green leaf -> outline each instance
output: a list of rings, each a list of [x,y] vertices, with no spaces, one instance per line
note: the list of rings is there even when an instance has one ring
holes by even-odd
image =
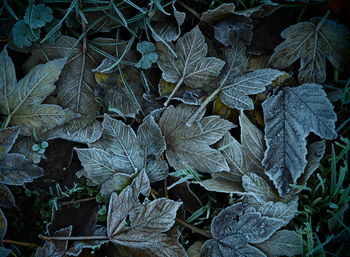
[[[40,35],[40,29],[35,29],[31,30],[31,28],[22,20],[20,20],[13,26],[12,31],[13,41],[17,47],[22,48],[32,45],[32,41],[35,41],[39,39]]]
[[[12,250],[5,248],[0,246],[0,256],[4,257],[8,257],[12,252]]]
[[[51,8],[44,5],[45,4],[40,4],[38,5],[33,5],[33,7],[32,8],[28,7],[26,9],[24,19],[24,23],[26,23],[30,28],[35,29],[45,26],[45,24],[52,21],[53,19],[53,13]]]
[[[152,64],[156,62],[158,58],[158,56],[156,52],[155,51],[155,47],[153,43],[151,42],[143,41],[145,42],[139,42],[137,45],[137,51],[141,53],[142,55],[142,57],[135,65],[136,68],[148,69],[151,68]]]

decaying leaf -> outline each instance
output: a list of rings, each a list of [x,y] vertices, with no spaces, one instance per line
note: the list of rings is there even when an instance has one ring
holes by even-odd
[[[238,43],[242,42],[246,45],[249,45],[253,37],[253,30],[252,32],[253,27],[251,19],[244,16],[238,15],[234,15],[234,16],[227,18],[224,20],[217,23],[214,27],[214,35],[215,39],[221,43],[226,46],[231,46]]]
[[[51,139],[59,137],[65,139],[78,142],[87,143],[96,141],[101,135],[101,124],[95,118],[99,111],[99,107],[95,99],[94,89],[97,84],[92,70],[102,62],[103,57],[91,49],[84,51],[82,43],[78,42],[75,38],[67,36],[61,36],[56,40],[54,44],[49,44],[45,43],[41,45],[40,49],[34,49],[31,56],[25,66],[29,67],[34,63],[42,61],[46,55],[49,59],[53,59],[67,57],[67,61],[62,71],[60,78],[57,83],[58,100],[58,104],[64,108],[69,108],[74,112],[80,114],[81,118],[73,120],[67,124],[59,128],[52,130],[47,136]],[[96,39],[95,42],[100,42],[113,43],[112,39]]]
[[[100,65],[97,68],[93,70],[95,74],[95,78],[97,82],[101,87],[101,98],[108,109],[115,108],[119,110],[125,117],[130,117],[135,118],[136,114],[142,112],[143,102],[144,102],[143,97],[144,91],[141,86],[141,82],[139,72],[135,69],[129,66],[112,68],[114,66],[114,62],[109,59],[104,59]]]
[[[162,72],[162,78],[168,82],[177,83],[177,84],[173,91],[170,95],[166,103],[166,105],[183,82],[188,86],[192,88],[200,88],[212,78],[217,76],[220,72],[224,64],[224,62],[217,58],[213,57],[205,57],[208,51],[205,39],[198,26],[197,26],[177,41],[175,52],[177,55],[177,59],[163,43],[157,43],[156,47],[159,57],[157,62]]]
[[[41,154],[37,151],[33,151],[33,145],[34,145],[38,142],[36,142],[30,137],[22,137],[20,136],[17,140],[11,151],[12,153],[16,153],[23,154],[27,159],[32,161],[33,163],[37,164],[41,162],[42,158],[45,158],[45,155]]]
[[[203,13],[200,18],[201,22],[209,24],[214,30],[214,38],[221,43],[226,46],[232,46],[238,43],[242,43],[249,46],[253,36],[253,28],[252,21],[249,16],[240,14],[240,13],[235,11],[235,5],[232,3],[224,3],[214,9]]]
[[[264,252],[253,246],[256,244],[261,243],[267,240],[280,228],[284,225],[283,220],[265,215],[248,204],[241,203],[237,203],[221,211],[218,216],[213,219],[211,226],[211,231],[214,238],[205,242],[201,251],[202,256],[249,256],[253,257],[263,256],[261,257],[271,256],[269,251]]]
[[[288,87],[284,88],[275,95],[268,98],[263,104],[265,124],[265,137],[267,148],[263,162],[262,162],[265,167],[265,172],[274,183],[281,196],[285,196],[290,190],[290,184],[295,184],[297,180],[304,171],[306,164],[306,138],[310,131],[323,138],[329,139],[333,139],[337,136],[335,130],[336,115],[333,110],[333,108],[321,86],[316,84],[304,84],[298,87],[290,88]]]
[[[1,241],[4,237],[6,233],[7,229],[7,220],[4,214],[0,208],[0,239]]]
[[[165,110],[160,119],[159,124],[160,128],[164,134],[167,146],[166,155],[168,161],[173,168],[178,169],[183,169],[188,165],[192,168],[202,172],[209,172],[228,171],[229,168],[225,159],[219,151],[212,148],[209,146],[220,140],[227,131],[234,127],[232,123],[223,119],[218,116],[210,116],[202,118],[203,112],[200,116],[198,120],[189,127],[186,125],[186,121],[191,117],[196,110],[196,108],[192,106],[181,104],[176,107],[170,106]]]
[[[10,127],[6,129],[1,129],[0,132],[0,157],[1,155],[9,153],[15,142],[19,134],[20,130],[21,129],[17,126],[15,127]]]
[[[167,176],[168,170],[166,162],[160,158],[165,149],[165,141],[158,126],[152,117],[148,117],[139,127],[136,135],[132,128],[121,121],[117,120],[105,115],[102,125],[103,129],[102,138],[94,143],[90,144],[88,148],[75,149],[82,164],[86,171],[89,178],[97,184],[110,183],[107,181],[118,173],[123,173],[126,180],[131,180],[130,176],[136,172],[144,169],[152,182],[158,181]]]
[[[175,1],[172,5],[173,11],[173,16],[169,16],[164,14],[164,13],[159,12],[154,15],[151,19],[151,20],[155,22],[154,27],[154,31],[152,34],[154,40],[159,41],[163,40],[169,42],[177,40],[180,35],[181,31],[181,27],[185,20],[186,14],[186,13],[178,11],[175,6]]]
[[[335,69],[340,70],[345,69],[349,67],[348,61],[350,56],[350,44],[347,39],[349,32],[345,26],[328,19],[313,18],[310,22],[300,22],[285,29],[280,35],[286,40],[276,47],[274,53],[271,57],[269,62],[271,66],[282,69],[289,66],[300,59],[300,65],[298,79],[300,83],[312,82],[317,83],[323,83],[326,78],[326,59],[328,59]]]
[[[107,234],[109,238],[114,244],[143,251],[150,256],[177,256],[182,257],[187,255],[183,247],[177,241],[177,239],[171,237],[164,233],[170,229],[174,224],[177,210],[182,203],[163,198],[159,198],[151,202],[147,198],[150,192],[150,183],[147,174],[142,170],[129,187],[126,187],[120,194],[112,193],[109,204],[107,220]],[[146,197],[143,203],[140,203],[139,198],[140,193]]]
[[[98,208],[95,202],[91,201],[89,202],[81,203],[78,208],[73,206],[62,206],[57,210],[53,210],[51,221],[46,227],[48,235],[54,235],[55,232],[67,227],[71,227],[71,232],[70,236],[106,236],[106,230],[104,226],[97,225],[98,217]],[[79,256],[82,250],[86,248],[93,249],[99,247],[103,244],[107,243],[109,241],[107,240],[96,240],[74,241],[70,241],[67,246],[66,253],[69,256]]]
[[[218,21],[223,19],[233,14],[235,10],[235,5],[232,3],[224,3],[214,9],[210,10],[209,10],[201,14],[200,20],[203,22],[210,23],[208,24],[213,24]]]
[[[21,134],[26,135],[31,135],[34,129],[38,134],[63,124],[65,120],[65,114],[63,110],[60,106],[51,104],[42,104],[46,97],[52,93],[56,88],[54,84],[58,79],[66,60],[62,59],[53,60],[44,64],[38,65],[31,69],[24,78],[17,82],[16,78],[14,65],[5,48],[0,55],[0,69],[4,71],[0,76],[0,98],[2,99],[0,103],[0,113],[7,116],[11,124],[21,126]]]
[[[9,208],[14,206],[15,205],[15,201],[14,197],[11,192],[9,188],[5,185],[4,184],[0,184],[0,208]]]
[[[68,248],[68,241],[66,240],[49,240],[47,241],[46,241],[43,247],[37,249],[35,256],[38,257],[49,257],[47,256],[54,257],[68,257],[67,253],[66,252]],[[71,236],[72,226],[71,226],[64,228],[57,231],[53,234],[53,236],[58,237],[67,237]]]
[[[27,160],[24,155],[19,154],[15,153],[8,153],[12,147],[19,133],[19,127],[11,127],[13,128],[0,129],[0,147],[2,148],[2,152],[0,154],[0,184],[13,185],[22,185],[25,183],[31,182],[35,179],[43,175],[43,169],[37,166],[33,165],[31,161]],[[4,136],[7,135],[7,137]]]

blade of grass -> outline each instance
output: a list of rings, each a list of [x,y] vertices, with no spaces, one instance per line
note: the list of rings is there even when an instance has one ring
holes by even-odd
[[[124,2],[131,6],[139,11],[144,14],[146,14],[146,11],[142,8],[137,5],[130,0],[123,0]]]
[[[78,0],[73,0],[71,3],[71,4],[67,10],[64,16],[56,26],[48,33],[46,35],[40,42],[41,43],[45,42],[45,41],[53,35],[61,26],[64,20],[66,19],[73,9],[74,8],[77,6]]]
[[[7,0],[4,0],[4,6],[7,10],[13,17],[14,19],[18,21],[19,19],[13,10],[10,5],[9,5]]]

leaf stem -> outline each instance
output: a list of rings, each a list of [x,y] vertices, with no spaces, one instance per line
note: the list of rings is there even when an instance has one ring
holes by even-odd
[[[3,243],[18,245],[30,247],[34,247],[37,248],[41,246],[36,244],[24,242],[12,240],[1,240],[0,242]]]
[[[90,198],[85,198],[73,201],[64,201],[58,204],[61,206],[69,205],[79,203],[85,202],[89,201],[94,200],[97,198],[95,197],[88,197]]]
[[[208,231],[203,230],[196,227],[178,218],[176,218],[176,222],[182,225],[187,228],[188,228],[197,233],[202,235],[203,236],[208,238],[212,238],[212,236],[210,232]]]
[[[322,18],[318,24],[316,28],[316,31],[319,31],[327,17],[328,17],[330,13],[329,9],[324,16]]]
[[[3,129],[7,128],[9,124],[11,119],[11,115],[8,115],[5,120],[2,126]]]
[[[172,98],[183,82],[184,80],[183,76],[178,82],[173,90],[164,104],[164,106],[167,106]]]
[[[187,126],[190,127],[196,119],[197,117],[206,107],[216,96],[220,91],[221,90],[221,86],[215,90],[201,105],[194,114],[190,117],[186,123]]]
[[[66,240],[77,241],[97,240],[108,240],[110,239],[106,236],[84,236],[66,237],[52,237],[39,234],[38,238],[45,240],[55,240],[62,241]]]

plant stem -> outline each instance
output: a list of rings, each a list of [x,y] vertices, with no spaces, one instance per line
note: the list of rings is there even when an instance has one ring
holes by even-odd
[[[106,236],[84,236],[66,237],[52,237],[39,234],[39,236],[38,237],[44,240],[60,240],[64,241],[65,240],[78,241],[95,240],[106,240],[110,239]]]
[[[212,238],[212,236],[210,232],[208,231],[203,230],[196,227],[178,218],[176,218],[176,222],[184,226],[185,227],[186,227],[197,233],[202,235],[208,238]]]
[[[327,17],[328,17],[330,13],[329,9],[324,16],[322,18],[318,24],[316,28],[316,31],[319,31]]]
[[[189,119],[186,123],[187,126],[190,127],[196,119],[197,117],[206,107],[216,96],[220,91],[221,89],[221,87],[219,87],[205,100],[197,110]]]
[[[79,203],[85,202],[97,199],[95,197],[91,197],[89,198],[85,198],[73,201],[64,201],[58,204],[61,206],[69,205]]]
[[[34,247],[37,248],[41,246],[36,244],[24,242],[12,240],[1,240],[0,242],[3,243],[12,244],[24,246],[30,247]]]
[[[167,106],[172,98],[183,82],[184,80],[183,76],[178,82],[173,90],[164,104],[164,106]]]
[[[11,115],[8,115],[5,120],[3,124],[2,125],[3,130],[4,129],[8,127],[9,124],[11,119]]]
[[[197,12],[191,8],[186,4],[181,1],[178,1],[179,4],[194,15],[197,19],[200,19],[200,15],[197,13],[199,12]]]

